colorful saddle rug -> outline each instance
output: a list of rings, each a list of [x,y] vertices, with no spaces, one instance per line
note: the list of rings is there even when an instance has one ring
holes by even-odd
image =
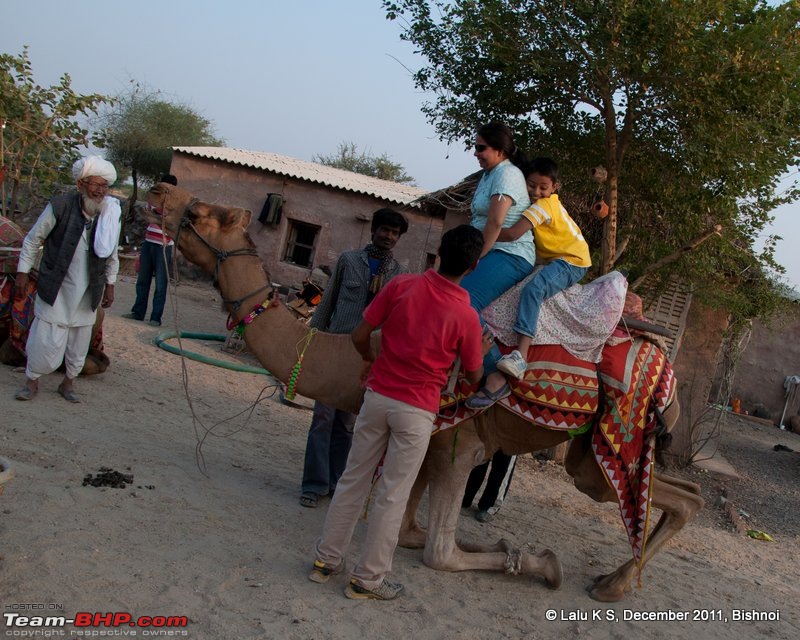
[[[542,428],[569,431],[571,436],[593,429],[592,446],[595,457],[609,484],[615,491],[623,522],[636,563],[641,564],[649,523],[656,422],[654,407],[663,411],[674,400],[676,389],[672,368],[664,352],[651,342],[639,338],[605,348],[599,366],[576,358],[558,345],[533,345],[528,355],[529,367],[523,380],[511,382],[512,394],[497,405]],[[433,433],[455,426],[480,414],[482,410],[469,410],[463,402],[475,389],[460,378],[453,393],[443,395]],[[598,369],[603,386],[602,393],[598,381]],[[603,412],[597,412],[602,398]],[[510,348],[500,346],[506,353]]]
[[[12,347],[23,357],[25,356],[27,339],[29,331],[34,319],[34,305],[37,289],[37,280],[35,274],[29,278],[25,294],[21,297],[15,296],[15,283],[13,274],[0,275],[0,335],[8,335],[8,340]],[[97,328],[89,348],[89,354],[94,352],[97,357],[105,358],[103,342],[102,322]]]
[[[604,407],[592,436],[592,446],[595,457],[607,480],[616,493],[621,515],[637,565],[641,567],[649,523],[656,424],[654,407],[662,411],[674,400],[676,392],[673,370],[663,351],[649,341],[637,338],[635,341],[605,347],[600,365],[600,372],[604,393]]]
[[[34,300],[37,288],[37,283],[34,277],[29,279],[25,297],[14,297],[15,285],[13,275],[9,274],[0,276],[0,323],[3,329],[2,334],[7,334],[11,345],[22,355],[24,355],[28,332],[34,316],[33,312]]]
[[[585,285],[574,285],[543,302],[535,336],[527,358],[531,365],[523,380],[512,382],[512,395],[500,401],[501,405],[528,421],[548,429],[572,431],[576,434],[588,429],[599,405],[596,363],[601,359],[603,346],[616,327],[621,316],[627,290],[627,281],[620,272],[612,272]],[[481,315],[498,339],[497,346],[505,355],[516,345],[516,335],[513,330],[521,291],[535,272],[488,306]],[[439,413],[434,426],[434,433],[454,426],[477,415],[481,411],[468,409],[463,403],[476,389],[460,378],[453,391],[442,395]]]
[[[547,429],[569,431],[574,435],[588,430],[597,412],[599,399],[599,389],[596,364],[577,358],[559,345],[533,345],[528,352],[529,366],[522,380],[510,381],[512,394],[498,403],[527,421]],[[510,348],[501,347],[501,351],[510,352]]]
[[[596,364],[576,358],[559,345],[533,345],[528,352],[529,367],[523,379],[509,382],[513,393],[498,404],[527,421],[547,429],[569,431],[579,433],[588,429],[597,412],[599,399]],[[484,410],[471,410],[463,403],[476,389],[460,377],[453,393],[442,395],[439,413],[435,422],[434,432],[452,427],[481,413]],[[501,353],[511,352],[511,347],[499,346]]]

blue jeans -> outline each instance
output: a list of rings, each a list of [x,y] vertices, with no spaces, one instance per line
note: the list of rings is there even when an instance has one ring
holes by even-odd
[[[531,273],[533,266],[525,258],[497,250],[490,250],[478,263],[477,268],[462,279],[461,286],[468,291],[472,307],[479,313],[493,301]]]
[[[323,496],[333,492],[345,468],[352,441],[356,416],[315,401],[312,421],[308,434],[301,488],[302,493],[310,492]]]
[[[168,264],[171,260],[172,247],[166,247],[166,265],[165,263],[162,245],[145,241],[142,246],[140,254],[140,265],[136,285],[136,298],[131,311],[138,319],[143,320],[147,311],[151,280],[155,275],[155,290],[150,320],[161,322],[166,300],[168,280]]]
[[[516,333],[531,337],[535,336],[540,308],[543,301],[580,280],[588,270],[588,267],[579,267],[571,264],[561,259],[556,259],[546,265],[527,283],[522,292],[518,308],[517,321],[513,328]]]

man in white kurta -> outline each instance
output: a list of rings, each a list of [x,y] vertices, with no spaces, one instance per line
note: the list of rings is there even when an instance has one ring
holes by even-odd
[[[38,291],[34,306],[35,319],[30,328],[26,346],[26,385],[14,395],[19,400],[31,400],[38,391],[38,378],[56,370],[64,361],[67,371],[57,391],[70,402],[79,402],[72,383],[82,369],[89,346],[98,302],[107,307],[113,303],[115,281],[119,266],[117,247],[120,225],[120,208],[117,200],[107,195],[108,188],[117,178],[112,164],[94,156],[79,160],[73,168],[79,193],[55,198],[49,203],[25,238],[18,263],[17,291],[25,291],[29,272],[36,262],[39,250],[44,246]],[[102,303],[98,286],[102,287]]]

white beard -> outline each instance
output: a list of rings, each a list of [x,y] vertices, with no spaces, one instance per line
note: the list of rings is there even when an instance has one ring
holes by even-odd
[[[82,192],[82,205],[83,211],[91,217],[96,216],[100,211],[102,203],[102,199],[99,201],[91,199],[85,192]]]

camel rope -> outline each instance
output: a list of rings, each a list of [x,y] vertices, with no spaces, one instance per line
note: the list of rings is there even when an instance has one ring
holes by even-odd
[[[198,469],[204,477],[210,477],[207,468],[203,452],[203,446],[206,440],[211,436],[222,438],[230,437],[243,430],[251,420],[256,409],[262,402],[271,398],[280,390],[281,384],[277,382],[263,386],[254,401],[242,410],[209,426],[205,424],[196,411],[191,396],[189,374],[179,326],[178,299],[176,288],[177,283],[177,264],[175,258],[177,251],[177,244],[173,253],[173,264],[175,285],[170,283],[169,289],[173,324],[176,332],[180,354],[182,386],[190,413],[196,442],[195,449],[195,456]],[[246,417],[241,425],[225,433],[217,433],[218,428],[246,414]],[[166,246],[162,251],[162,258],[168,266],[166,252]]]

